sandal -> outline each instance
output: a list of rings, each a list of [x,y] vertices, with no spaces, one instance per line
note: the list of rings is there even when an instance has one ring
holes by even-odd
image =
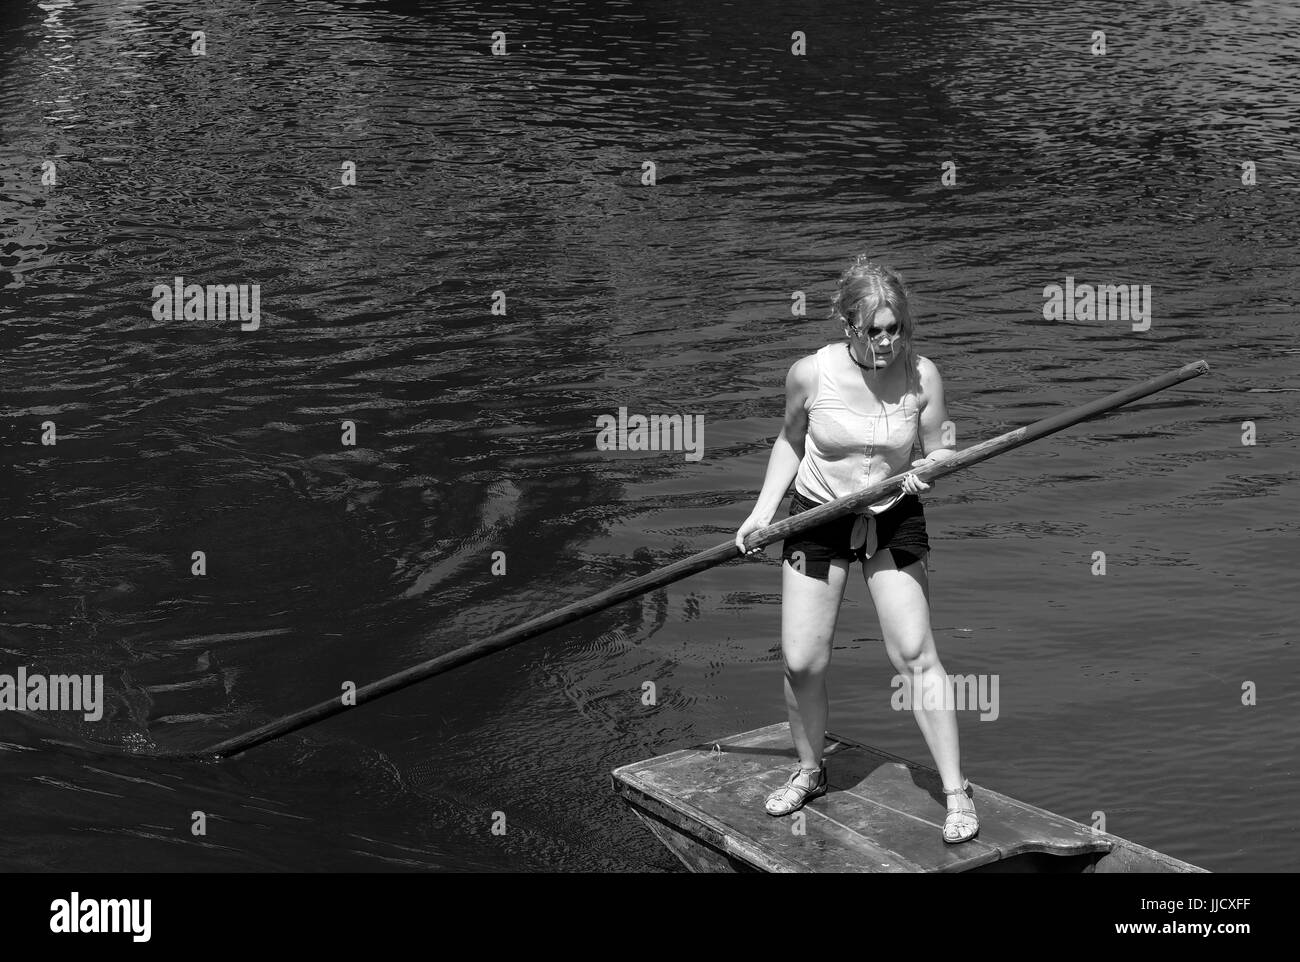
[[[973,801],[969,779],[964,779],[963,787],[959,789],[944,789],[945,796],[962,796],[972,800],[971,810],[959,809],[949,811],[943,827],[943,839],[946,843],[955,844],[967,841],[975,837],[979,830],[979,821],[973,806]]]
[[[769,794],[765,803],[765,809],[770,816],[785,816],[801,808],[812,799],[826,794],[828,787],[828,780],[825,765],[815,770],[801,768],[791,775],[786,785]],[[811,780],[812,784],[806,784]]]

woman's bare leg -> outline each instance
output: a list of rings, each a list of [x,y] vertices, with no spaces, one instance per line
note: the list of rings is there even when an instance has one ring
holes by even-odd
[[[939,659],[930,624],[928,574],[922,561],[917,561],[900,570],[896,568],[891,551],[883,549],[866,562],[864,575],[879,617],[887,653],[894,668],[911,688],[913,713],[942,778],[944,789],[962,788],[958,732],[950,681]]]
[[[785,663],[785,694],[793,740],[803,769],[818,768],[822,761],[828,712],[826,678],[831,652],[831,644],[847,579],[847,561],[832,561],[826,581],[800,573],[788,561],[783,563],[782,650]]]

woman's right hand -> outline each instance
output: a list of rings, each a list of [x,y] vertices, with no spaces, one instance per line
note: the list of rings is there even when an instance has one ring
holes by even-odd
[[[737,531],[735,542],[742,555],[752,557],[761,554],[764,550],[763,546],[746,551],[744,542],[748,535],[755,531],[768,526],[771,522],[771,518],[755,514],[751,514]]]

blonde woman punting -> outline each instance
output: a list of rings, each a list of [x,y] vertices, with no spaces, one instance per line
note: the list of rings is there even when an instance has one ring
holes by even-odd
[[[945,842],[960,843],[976,836],[979,826],[969,785],[961,773],[957,724],[947,678],[931,630],[925,560],[929,547],[920,493],[930,488],[910,473],[903,489],[858,514],[836,519],[785,540],[782,552],[782,647],[790,728],[801,765],[764,803],[768,814],[784,817],[828,790],[823,751],[829,710],[826,683],[832,641],[851,563],[858,560],[879,619],[886,652],[896,671],[920,686],[912,710],[942,778],[949,812],[941,833]],[[914,352],[914,324],[904,283],[895,271],[859,255],[841,276],[831,315],[846,337],[796,361],[787,374],[784,425],[774,444],[757,504],[735,536],[740,549],[747,534],[770,524],[792,480],[795,487],[789,511],[792,515],[956,452],[940,443],[946,415],[942,381],[934,362]],[[923,458],[911,460],[918,444]]]

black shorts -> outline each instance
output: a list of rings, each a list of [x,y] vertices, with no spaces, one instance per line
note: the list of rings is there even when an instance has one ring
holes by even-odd
[[[802,552],[804,573],[821,581],[827,579],[831,561],[836,559],[865,561],[863,549],[850,549],[851,537],[857,514],[849,514],[814,527],[784,540],[781,559],[793,563],[794,552]],[[896,568],[901,569],[923,558],[930,551],[922,503],[916,495],[907,494],[889,508],[876,516],[877,551],[889,549]],[[813,501],[794,491],[788,517],[818,506],[819,502]]]

